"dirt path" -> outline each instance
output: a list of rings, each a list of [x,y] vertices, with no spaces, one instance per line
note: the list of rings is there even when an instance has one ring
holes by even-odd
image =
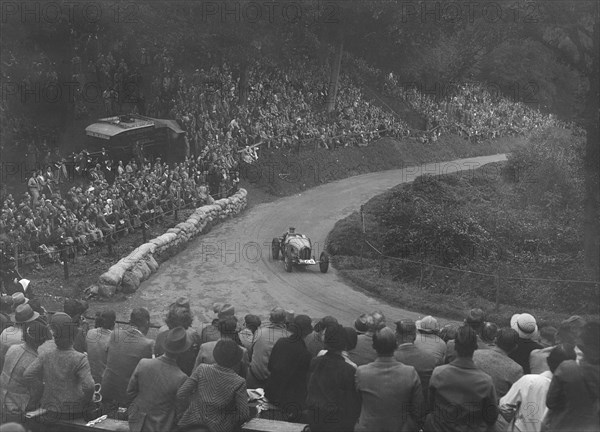
[[[417,176],[425,173],[440,174],[463,170],[475,169],[485,164],[506,159],[504,155],[494,155],[440,163],[431,163],[424,166],[366,174],[326,184],[296,195],[280,199],[270,203],[260,204],[236,218],[225,222],[192,242],[187,249],[167,262],[127,301],[118,305],[120,318],[125,318],[132,305],[144,306],[150,310],[153,322],[162,324],[167,306],[180,296],[189,298],[198,323],[212,320],[212,305],[216,302],[227,302],[234,305],[238,318],[252,312],[264,317],[273,306],[279,306],[317,318],[327,315],[336,316],[341,323],[349,324],[362,313],[380,309],[390,321],[402,318],[419,318],[420,314],[388,305],[351,287],[331,267],[327,274],[320,273],[317,265],[286,273],[281,262],[270,259],[270,243],[273,237],[279,236],[291,226],[311,237],[317,258],[322,249],[327,235],[337,221],[356,210],[368,199],[400,183],[411,181]],[[94,309],[102,307],[99,303]]]

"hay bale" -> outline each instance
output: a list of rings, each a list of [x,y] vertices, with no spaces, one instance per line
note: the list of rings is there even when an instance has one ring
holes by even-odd
[[[140,270],[142,272],[142,276],[141,280],[143,281],[149,278],[151,274],[152,273],[145,260],[141,260],[136,264],[135,268]]]
[[[130,294],[135,292],[139,288],[141,281],[139,277],[132,271],[127,271],[123,276],[122,282],[121,287],[122,285],[122,292],[126,294]]]
[[[146,259],[146,263],[151,271],[153,273],[157,271],[159,266],[158,262],[156,260],[153,256],[154,255],[148,255],[148,256]]]

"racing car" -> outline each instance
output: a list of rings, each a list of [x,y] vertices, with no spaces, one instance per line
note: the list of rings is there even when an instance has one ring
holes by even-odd
[[[319,260],[316,260],[312,253],[312,245],[310,239],[306,236],[302,234],[296,233],[294,228],[290,227],[287,233],[280,237],[273,238],[272,243],[272,257],[274,260],[283,259],[284,263],[284,267],[287,272],[292,272],[293,265],[303,266],[314,265],[318,264],[321,272],[326,273],[329,267],[329,256],[325,251],[321,252]]]

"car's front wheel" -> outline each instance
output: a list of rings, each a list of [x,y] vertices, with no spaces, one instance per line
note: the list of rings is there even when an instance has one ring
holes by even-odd
[[[274,260],[278,260],[279,257],[280,247],[279,239],[275,238],[272,241],[272,250],[271,248],[272,255],[272,259]]]
[[[291,257],[287,254],[286,253],[284,260],[284,265],[286,272],[292,272],[293,263],[292,262]]]
[[[321,273],[325,273],[328,271],[329,265],[329,257],[327,253],[323,251],[320,255],[319,265]]]

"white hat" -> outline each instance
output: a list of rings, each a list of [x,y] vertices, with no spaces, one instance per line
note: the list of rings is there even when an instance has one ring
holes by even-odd
[[[21,279],[20,281],[19,279],[19,285],[20,283],[23,288],[24,292],[26,292],[29,284],[30,284],[30,280],[25,279]]]
[[[516,314],[512,316],[511,321],[511,328],[515,330],[519,334],[519,338],[524,339],[535,339],[538,335],[538,327],[535,318],[531,315],[527,313],[521,314]]]

